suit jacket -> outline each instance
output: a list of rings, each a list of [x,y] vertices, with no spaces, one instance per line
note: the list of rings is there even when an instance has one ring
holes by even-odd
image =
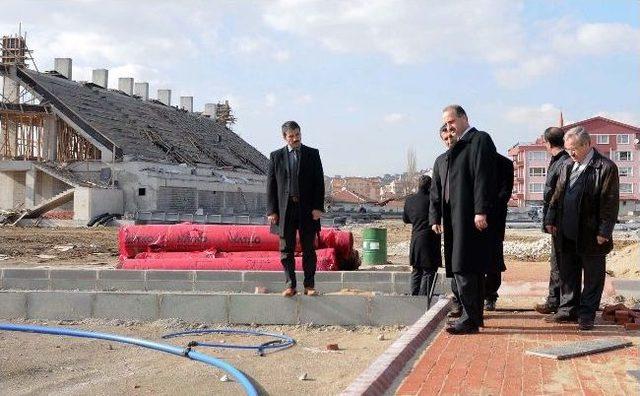
[[[313,220],[311,212],[316,209],[324,212],[324,197],[325,193],[323,169],[318,150],[301,144],[298,175],[299,197],[299,228],[301,232],[316,232],[320,230],[320,220]],[[286,146],[271,153],[267,177],[267,215],[278,214],[279,218],[277,223],[271,226],[271,232],[280,236],[284,236],[284,227],[289,201],[289,177],[294,175],[290,175],[287,146]]]
[[[495,265],[495,242],[497,226],[490,221],[496,202],[497,193],[496,182],[496,151],[494,143],[488,133],[472,128],[446,153],[446,160],[436,161],[432,186],[433,214],[430,218],[430,223],[437,224],[439,206],[444,229],[445,255],[445,266],[448,277],[455,273],[464,273],[468,272],[483,273],[492,272]],[[475,228],[474,219],[475,214],[487,214],[489,226],[485,231],[479,231]],[[444,181],[448,173],[449,181],[449,210],[444,210]],[[436,180],[435,172],[441,181]]]

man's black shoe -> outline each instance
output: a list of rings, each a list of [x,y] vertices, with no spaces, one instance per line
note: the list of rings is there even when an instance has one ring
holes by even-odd
[[[534,306],[534,310],[539,313],[544,314],[553,314],[557,312],[557,307],[552,306],[545,302],[546,303],[541,304],[537,304]]]
[[[474,334],[480,333],[478,327],[466,326],[449,326],[444,330],[453,335]]]
[[[487,311],[495,311],[496,309],[496,301],[488,300],[486,302],[485,300],[484,310]]]
[[[459,306],[454,306],[450,312],[447,315],[448,318],[457,318],[461,316],[462,316],[462,307],[458,305]]]
[[[594,327],[594,320],[592,319],[584,318],[580,318],[578,322],[578,329],[581,330],[585,331],[592,330]]]
[[[549,316],[544,319],[544,321],[550,323],[575,323],[577,322],[577,318],[576,316],[564,313],[557,313]]]

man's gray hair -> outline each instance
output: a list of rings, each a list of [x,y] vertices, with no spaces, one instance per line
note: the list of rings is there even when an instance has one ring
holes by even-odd
[[[565,133],[564,138],[565,143],[569,138],[575,138],[580,145],[580,146],[589,145],[591,141],[590,135],[583,126],[578,126],[571,129]]]

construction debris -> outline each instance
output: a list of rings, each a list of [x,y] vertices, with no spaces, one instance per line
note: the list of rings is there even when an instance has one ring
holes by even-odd
[[[608,305],[604,307],[601,316],[604,321],[613,322],[619,325],[634,324],[640,324],[640,310],[634,310],[628,307],[623,304],[619,303],[614,305]],[[630,329],[634,326],[629,326],[631,327],[627,329]]]

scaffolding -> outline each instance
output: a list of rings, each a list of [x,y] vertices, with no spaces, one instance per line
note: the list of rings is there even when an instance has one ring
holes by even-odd
[[[223,103],[217,103],[215,107],[215,120],[229,129],[236,121],[236,119],[232,112],[231,107],[228,100]]]
[[[80,135],[64,121],[56,117],[56,141],[57,145],[56,150],[57,156],[56,161],[61,162],[100,160],[101,158],[101,151],[95,147],[92,143]]]

